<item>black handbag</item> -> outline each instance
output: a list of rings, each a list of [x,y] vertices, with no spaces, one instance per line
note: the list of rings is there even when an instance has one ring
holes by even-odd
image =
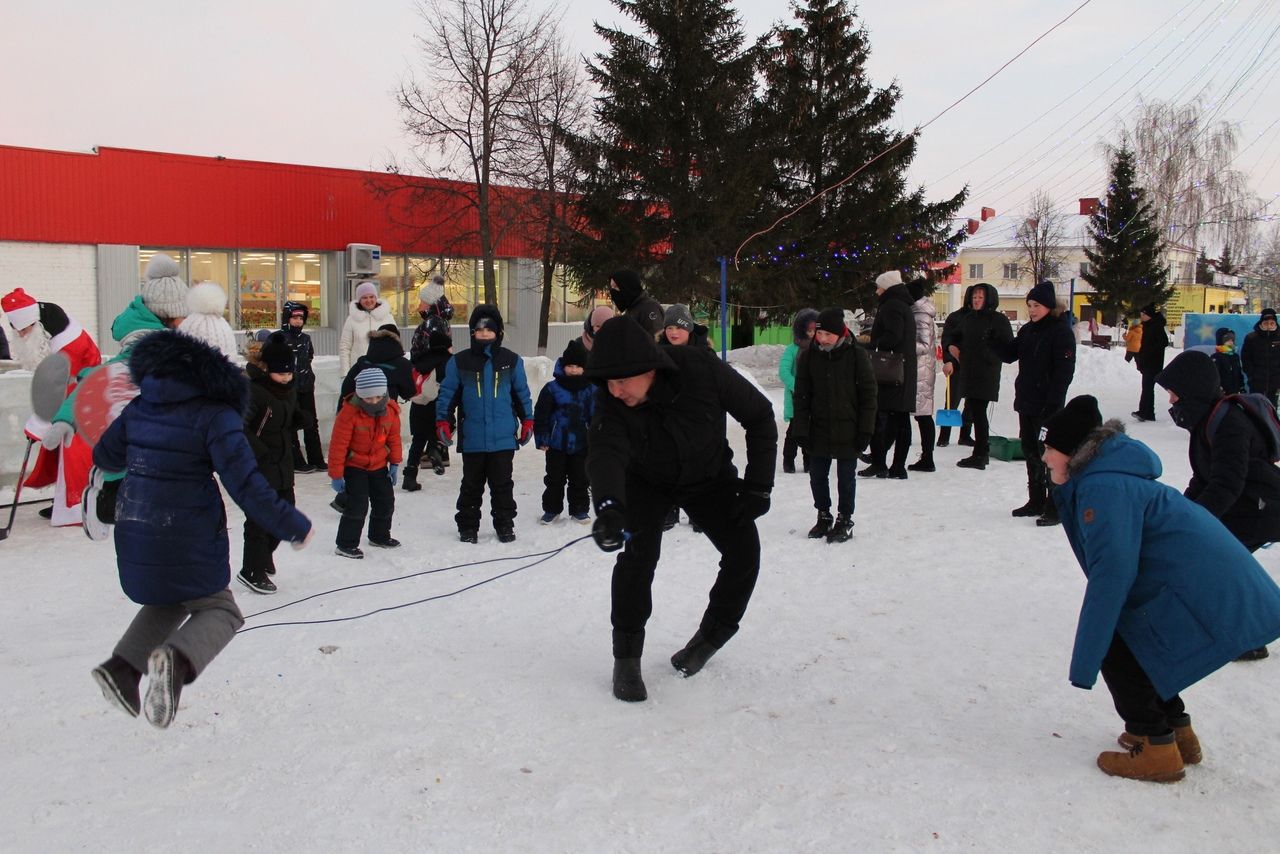
[[[870,351],[869,354],[876,382],[880,385],[896,386],[903,384],[904,372],[904,360],[902,354],[896,352]]]

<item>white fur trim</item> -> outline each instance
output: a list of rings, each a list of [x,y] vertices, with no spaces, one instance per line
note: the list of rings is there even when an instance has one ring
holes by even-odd
[[[17,331],[24,329],[39,320],[39,309],[37,303],[33,302],[31,304],[14,309],[5,313],[10,325]]]
[[[227,305],[227,294],[217,282],[207,281],[190,287],[187,296],[188,306],[191,314],[223,315]]]
[[[53,353],[59,351],[74,341],[85,331],[81,325],[73,319],[68,318],[68,324],[66,328],[57,335],[52,337],[50,341],[50,348]]]

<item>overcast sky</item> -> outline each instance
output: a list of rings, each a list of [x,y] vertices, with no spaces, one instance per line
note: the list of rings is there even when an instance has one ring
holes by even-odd
[[[397,0],[221,0],[213,4],[150,0],[0,0],[0,144],[84,151],[109,146],[363,169],[379,167],[406,147],[390,90],[421,59],[414,35],[425,31],[412,3]],[[1115,135],[1116,119],[1132,110],[1136,98],[1184,98],[1210,81],[1209,98],[1220,118],[1239,123],[1242,152],[1234,165],[1250,173],[1257,195],[1273,201],[1280,188],[1280,2],[1268,0],[1095,0],[996,79],[925,131],[911,178],[937,197],[972,186],[967,214],[986,204],[1001,211],[1018,208],[1032,191],[1043,188],[1062,204],[1102,192],[1098,141]],[[904,94],[895,121],[903,129],[925,123],[1080,4],[1077,0],[866,0],[857,9],[873,41],[870,71],[877,86],[897,80]],[[608,0],[573,0],[564,16],[565,37],[586,56],[601,49],[592,21],[634,28]],[[784,2],[737,0],[747,37],[753,39],[790,12]]]

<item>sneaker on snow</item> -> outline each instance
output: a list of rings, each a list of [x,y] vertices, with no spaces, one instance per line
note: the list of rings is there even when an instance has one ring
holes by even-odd
[[[243,570],[237,574],[237,579],[245,586],[256,593],[267,595],[277,593],[277,587],[264,571],[253,573]]]
[[[850,517],[840,513],[837,517],[826,536],[827,543],[841,543],[846,542],[851,539],[854,523]]]
[[[581,513],[570,514],[572,519],[580,523],[590,523],[590,514],[585,511]]]
[[[335,546],[335,555],[353,559],[363,559],[364,555],[363,551],[359,547],[347,548],[339,546]]]
[[[555,521],[559,517],[559,513],[547,511],[543,513],[539,520],[539,524],[548,525]]]
[[[375,540],[371,538],[368,541],[369,545],[379,548],[388,549],[395,549],[401,547],[401,542],[391,536],[384,540]]]

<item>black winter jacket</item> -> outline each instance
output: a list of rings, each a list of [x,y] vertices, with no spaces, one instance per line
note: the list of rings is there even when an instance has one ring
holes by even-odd
[[[834,349],[826,352],[814,343],[801,352],[797,365],[793,395],[794,411],[791,430],[794,437],[804,443],[806,453],[837,459],[854,459],[859,451],[859,436],[868,437],[874,432],[878,389],[869,357],[865,349],[846,334]]]
[[[1007,317],[998,310],[998,292],[990,284],[980,283],[973,286],[965,301],[972,303],[972,292],[982,288],[986,297],[981,310],[971,308],[960,321],[948,344],[957,346],[961,355],[962,373],[960,387],[962,397],[979,401],[994,401],[999,399],[1002,362],[1000,354],[1013,339],[1012,328]]]
[[[642,290],[635,301],[629,306],[620,312],[622,316],[631,318],[657,339],[664,327],[664,312],[660,304],[646,290]]]
[[[1056,317],[1051,314],[1038,321],[1025,323],[1019,330],[1016,337],[1000,351],[1004,363],[1018,362],[1018,372],[1015,382],[1014,409],[1020,414],[1042,420],[1055,413],[1065,405],[1068,388],[1073,378],[1076,358],[1076,339],[1065,317]]]
[[[1166,330],[1166,322],[1163,314],[1158,313],[1149,320],[1142,322],[1142,332],[1141,345],[1136,357],[1136,366],[1141,373],[1157,373],[1164,368],[1169,339]]]
[[[952,365],[952,373],[948,380],[950,395],[949,408],[959,408],[959,404],[962,399],[962,364],[952,356],[949,350],[950,345],[956,344],[955,337],[963,320],[971,310],[971,296],[975,286],[970,286],[965,292],[962,307],[948,314],[945,318],[940,338],[943,363]],[[942,403],[946,403],[945,395]]]
[[[1226,353],[1216,351],[1210,355],[1218,371],[1221,388],[1225,394],[1235,394],[1244,391],[1245,383],[1241,359],[1238,353]]]
[[[378,330],[369,334],[369,350],[351,366],[340,387],[339,405],[355,391],[355,378],[363,370],[370,368],[379,368],[386,374],[389,396],[405,401],[417,394],[412,375],[412,366],[406,358],[398,335],[389,331]]]
[[[1184,494],[1214,515],[1248,548],[1253,549],[1264,543],[1280,540],[1280,471],[1267,457],[1267,440],[1248,415],[1237,406],[1226,404],[1229,409],[1210,438],[1206,430],[1212,406],[1203,407],[1203,415],[1191,432],[1189,454],[1193,475]]]
[[[304,425],[304,415],[298,406],[296,392],[293,387],[281,387],[258,365],[251,363],[245,366],[249,381],[250,402],[244,416],[245,432],[256,459],[259,470],[273,489],[280,490],[292,489],[294,485],[293,452],[293,438]]]
[[[1275,392],[1280,389],[1280,331],[1262,331],[1260,322],[1254,326],[1254,331],[1245,336],[1241,352],[1241,361],[1251,391],[1274,396]]]
[[[915,319],[912,308],[913,301],[905,284],[898,284],[887,289],[879,297],[879,305],[870,334],[870,348],[877,351],[898,353],[903,357],[903,382],[899,385],[880,385],[878,392],[877,405],[881,411],[914,413],[916,406],[916,332]]]
[[[314,356],[314,346],[309,334],[300,329],[295,329],[286,322],[281,328],[286,341],[293,353],[295,361],[294,376],[294,384],[297,389],[304,392],[314,389],[316,379],[312,365]]]
[[[670,347],[664,351],[675,367],[658,369],[647,400],[633,409],[608,393],[602,380],[589,435],[587,466],[592,495],[597,505],[608,498],[625,504],[627,480],[634,478],[669,492],[674,499],[734,480],[737,476],[727,435],[727,415],[745,427],[747,460],[742,480],[745,489],[771,490],[776,462],[777,428],[771,402],[747,380],[705,348]]]

